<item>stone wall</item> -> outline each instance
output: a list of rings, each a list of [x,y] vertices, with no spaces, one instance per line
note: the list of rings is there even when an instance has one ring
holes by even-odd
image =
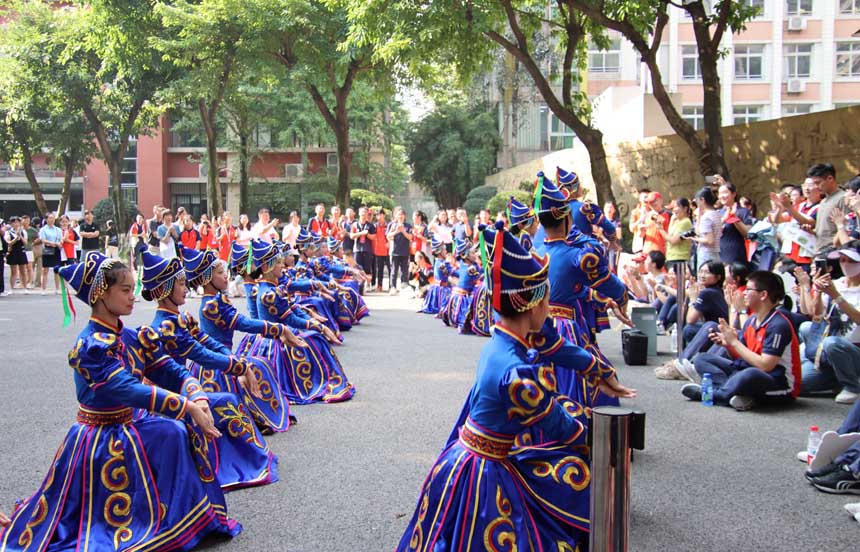
[[[801,184],[809,165],[819,162],[832,162],[836,168],[838,181],[843,182],[860,172],[860,106],[748,124],[725,127],[723,133],[728,166],[731,172],[731,180],[738,188],[740,195],[749,197],[763,209],[769,208],[768,193],[784,182]],[[693,195],[704,183],[691,152],[684,142],[676,134],[605,145],[613,181],[613,191],[623,215],[636,203],[635,190],[644,187],[659,191],[667,198]],[[586,187],[593,186],[587,152],[582,147],[552,153],[540,159],[488,176],[485,183],[503,190],[516,190],[522,181],[534,181],[536,172],[542,169],[549,176],[554,176],[556,165],[578,173]]]

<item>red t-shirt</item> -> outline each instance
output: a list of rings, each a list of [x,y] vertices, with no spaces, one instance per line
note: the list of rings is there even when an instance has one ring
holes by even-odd
[[[323,237],[327,237],[329,233],[331,227],[331,223],[326,219],[320,221],[315,217],[309,221],[308,226],[308,230],[319,234]]]
[[[75,231],[71,228],[67,228],[63,234],[63,241],[62,245],[63,249],[65,255],[68,260],[75,260],[76,258],[75,243],[73,242],[77,241],[77,235]]]
[[[204,251],[210,249],[217,249],[218,245],[215,239],[214,232],[210,231],[206,234],[199,233],[200,239],[198,250]]]
[[[198,249],[198,243],[200,240],[200,235],[198,231],[194,229],[189,230],[183,230],[180,235],[180,240],[183,246],[184,247],[190,249]]]
[[[389,256],[389,251],[388,240],[385,234],[385,224],[381,225],[377,224],[377,231],[375,235],[377,237],[373,241],[373,251],[375,256]]]
[[[237,229],[235,226],[231,226],[224,230],[222,229],[218,243],[219,258],[225,261],[229,261],[232,244],[236,239],[237,235]]]

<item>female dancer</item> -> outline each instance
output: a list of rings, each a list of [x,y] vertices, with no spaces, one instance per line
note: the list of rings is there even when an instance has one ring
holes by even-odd
[[[422,486],[417,508],[396,550],[402,551],[513,549],[532,550],[574,550],[586,542],[589,529],[589,493],[590,473],[585,440],[588,422],[584,407],[556,394],[555,368],[546,362],[536,363],[538,352],[530,350],[529,335],[541,331],[548,314],[547,260],[526,252],[500,223],[494,230],[483,229],[491,275],[487,281],[494,310],[501,315],[491,339],[482,352],[463,424],[458,427],[458,438],[443,450]],[[539,428],[544,440],[541,446],[515,447],[516,435]],[[575,368],[591,370],[591,363]],[[609,389],[608,379],[599,384]],[[566,348],[561,341],[555,349]]]
[[[219,437],[204,396],[184,396],[156,385],[162,376],[172,375],[155,369],[146,378],[156,383],[142,383],[144,376],[122,344],[122,318],[133,311],[135,282],[132,272],[119,261],[90,251],[84,261],[58,270],[80,299],[92,307],[92,318],[78,336],[69,356],[79,404],[77,422],[71,427],[39,489],[18,507],[0,538],[0,549],[43,551],[82,549],[99,550],[190,550],[207,534],[214,533],[235,536],[242,527],[228,517],[222,491],[213,477],[202,478],[191,452],[187,423],[195,423],[207,438]],[[159,415],[134,418],[133,409],[142,409]]]
[[[449,276],[453,271],[453,267],[446,260],[446,253],[445,243],[437,240],[434,237],[431,241],[431,248],[435,259],[433,271],[434,282],[428,287],[421,312],[428,314],[436,314],[446,307],[451,295],[451,289],[449,280]]]
[[[461,334],[471,332],[471,326],[470,313],[473,293],[475,286],[481,275],[481,271],[477,265],[471,243],[465,240],[457,242],[455,250],[459,264],[457,282],[453,289],[451,298],[444,310],[437,315],[447,326],[456,326]]]
[[[213,380],[219,376],[238,377],[237,387],[244,388],[243,393],[262,398],[256,374],[263,374],[262,368],[251,369],[252,362],[233,355],[230,350],[200,330],[195,319],[187,313],[180,313],[178,308],[184,304],[187,289],[186,276],[177,257],[169,260],[145,251],[141,254],[144,265],[142,298],[159,303],[152,323],[158,334],[157,339],[166,354],[184,367],[187,360],[195,361],[189,365],[193,374],[200,376],[205,368],[214,371]],[[242,401],[233,393],[209,393],[216,425],[223,430],[225,437],[216,442],[217,480],[225,491],[246,487],[264,485],[278,481],[276,470],[277,460],[249,415]],[[199,252],[187,249],[184,255],[192,255]]]
[[[507,209],[510,232],[518,239],[525,250],[530,251],[534,248],[532,239],[537,231],[539,224],[534,209],[533,205],[526,205],[519,201],[513,196],[510,197]]]
[[[248,349],[249,354],[265,358],[278,372],[282,389],[287,399],[296,404],[308,404],[316,401],[333,402],[349,400],[355,391],[347,379],[339,361],[319,331],[328,330],[321,322],[308,316],[291,301],[285,289],[278,285],[278,279],[284,267],[282,253],[276,245],[254,240],[252,244],[252,260],[254,268],[254,275],[260,278],[258,297],[258,312],[262,320],[287,324],[295,333],[302,332],[300,336],[309,346],[305,348],[285,346],[282,342],[258,334]]]

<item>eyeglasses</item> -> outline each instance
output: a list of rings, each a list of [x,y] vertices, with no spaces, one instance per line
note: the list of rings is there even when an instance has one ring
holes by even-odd
[[[765,290],[761,290],[747,287],[746,289],[745,287],[745,292],[758,292],[767,291]]]

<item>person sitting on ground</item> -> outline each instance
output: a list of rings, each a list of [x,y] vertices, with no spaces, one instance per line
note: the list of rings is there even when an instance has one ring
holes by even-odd
[[[689,344],[705,322],[716,322],[721,318],[728,319],[729,309],[722,289],[725,279],[725,267],[720,261],[708,261],[698,270],[698,279],[690,284],[686,292],[689,305],[685,318],[686,322],[683,328],[684,344]],[[669,321],[677,319],[677,304],[668,317]]]
[[[726,347],[729,357],[706,353],[700,353],[694,357],[693,364],[698,375],[710,374],[714,385],[713,404],[729,405],[739,411],[745,411],[753,408],[757,402],[789,400],[797,397],[800,391],[801,371],[798,339],[788,313],[779,308],[784,298],[784,287],[782,278],[770,272],[757,271],[750,274],[745,292],[746,304],[751,313],[740,335],[724,318],[720,319],[718,329],[711,333],[711,340],[716,344]],[[702,397],[702,386],[692,382],[681,389],[682,394],[692,400],[699,401]]]
[[[860,325],[860,272],[860,240],[853,240],[836,252],[844,277],[834,281],[829,273],[821,273],[813,268],[812,280],[802,269],[795,272],[801,292],[801,310],[816,320],[832,320],[834,314],[846,322],[848,332],[846,336],[829,335],[821,342],[821,350],[817,365],[813,363],[804,363],[802,393],[842,390],[835,397],[836,403],[851,404],[860,396]],[[824,295],[828,296],[828,306],[824,305]]]
[[[838,452],[833,460],[814,470],[810,469],[805,474],[806,479],[819,490],[833,494],[860,494],[860,439],[847,448]],[[837,431],[833,437],[854,433],[860,433],[860,400],[856,400],[853,406]],[[845,504],[845,509],[849,511],[857,521],[860,521],[860,503]],[[826,432],[822,439],[822,445],[829,447],[828,434]],[[833,452],[840,448],[839,441],[834,439],[832,446],[836,447]],[[824,454],[824,447],[819,446],[819,454]]]

